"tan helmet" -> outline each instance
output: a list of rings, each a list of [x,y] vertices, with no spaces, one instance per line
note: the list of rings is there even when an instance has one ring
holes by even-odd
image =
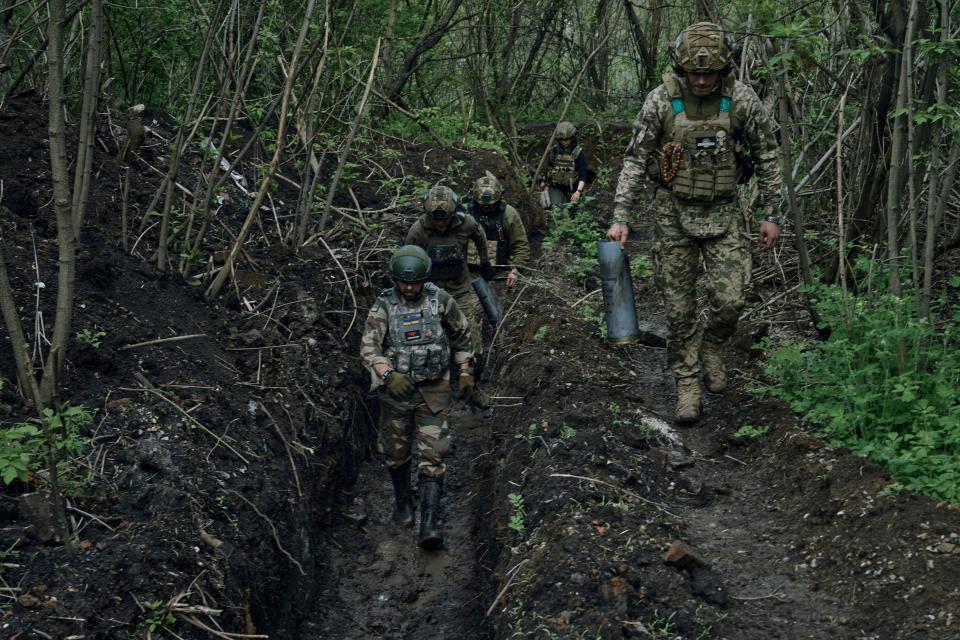
[[[486,206],[496,204],[502,198],[503,189],[498,179],[490,172],[486,170],[486,175],[476,180],[473,187],[473,195],[474,201],[481,205]]]
[[[555,134],[555,138],[558,140],[570,139],[576,137],[577,133],[576,127],[572,122],[566,121],[562,121],[557,124]]]
[[[727,71],[732,67],[733,49],[731,41],[719,25],[709,22],[699,22],[684,29],[670,48],[670,52],[675,71],[679,74],[684,73],[709,73]]]
[[[457,196],[449,187],[443,186],[434,186],[426,195],[424,202],[424,210],[435,219],[445,219],[452,216],[456,210],[457,206]]]

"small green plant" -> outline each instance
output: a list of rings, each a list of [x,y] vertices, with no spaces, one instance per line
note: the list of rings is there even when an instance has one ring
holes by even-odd
[[[93,415],[82,406],[65,406],[59,413],[49,408],[43,411],[44,430],[30,423],[21,423],[9,428],[0,429],[0,476],[6,484],[10,484],[15,478],[25,482],[29,478],[29,474],[38,470],[43,464],[50,447],[53,447],[61,464],[66,464],[63,459],[79,456],[87,447],[89,440],[81,435],[80,430],[92,422]]]
[[[759,439],[766,435],[769,430],[769,426],[756,426],[747,424],[740,427],[734,434],[735,437],[747,439]]]
[[[461,159],[457,159],[448,164],[445,169],[447,177],[451,179],[456,179],[465,175],[465,161]]]
[[[597,255],[597,241],[602,237],[604,229],[603,224],[595,212],[584,206],[577,206],[578,203],[589,199],[585,198],[577,203],[553,209],[552,217],[553,227],[543,242],[543,248],[548,251],[558,244],[565,243],[575,246],[584,252],[587,257],[596,259]]]
[[[630,271],[633,279],[642,281],[650,278],[653,274],[652,269],[650,265],[648,256],[644,254],[638,254],[631,257]]]
[[[92,331],[86,328],[76,332],[75,337],[77,342],[88,345],[94,348],[100,348],[102,345],[102,338],[106,336],[106,333],[102,331]]]
[[[576,430],[572,427],[568,425],[564,424],[561,427],[559,436],[561,440],[566,440],[572,438],[576,436]]]
[[[579,307],[579,312],[582,319],[594,325],[597,333],[602,339],[606,339],[607,335],[607,327],[604,318],[604,314],[600,309],[588,304],[584,304]]]
[[[566,269],[566,274],[575,280],[579,285],[585,285],[592,279],[596,280],[599,272],[598,260],[594,257],[577,257],[571,266]]]
[[[536,433],[537,427],[536,423],[531,423],[527,428],[526,432],[519,432],[514,435],[514,439],[521,440],[525,442],[529,443],[536,437]]]
[[[537,330],[534,335],[534,339],[538,341],[543,341],[548,333],[551,326],[545,324],[540,326]]]
[[[26,423],[14,425],[13,427],[0,429],[0,476],[5,484],[9,485],[15,479],[26,482],[30,473],[41,458],[43,453],[42,439],[38,438],[40,432],[38,428]]]
[[[525,522],[525,506],[522,494],[512,493],[507,496],[511,508],[511,512],[508,524],[509,528],[522,535],[526,533]]]
[[[174,614],[164,607],[162,602],[158,600],[144,603],[145,608],[149,611],[146,624],[150,632],[154,632],[162,628],[172,626],[176,621]]]

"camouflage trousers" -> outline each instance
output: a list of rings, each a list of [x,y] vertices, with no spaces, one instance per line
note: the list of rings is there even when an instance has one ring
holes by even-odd
[[[717,205],[690,205],[679,202],[668,190],[658,189],[654,203],[655,228],[656,234],[653,252],[655,278],[664,298],[668,325],[668,364],[677,378],[699,375],[700,369],[699,355],[701,339],[722,344],[735,332],[740,314],[745,306],[745,296],[750,277],[751,260],[748,237],[744,231],[738,206],[735,202]],[[702,324],[698,317],[698,278],[702,261],[705,273],[704,280],[708,304]]]
[[[443,380],[419,384],[411,399],[404,401],[393,398],[382,387],[379,395],[381,419],[381,427],[377,449],[386,456],[386,461],[388,469],[396,469],[411,460],[414,436],[419,456],[418,472],[426,476],[441,477],[445,470],[444,459],[450,449],[450,430],[448,420],[451,394],[449,376],[444,375]]]
[[[483,321],[483,313],[481,303],[476,293],[471,286],[469,291],[453,294],[459,308],[466,317],[470,324],[470,337],[471,347],[474,353],[474,362],[480,361],[483,347],[481,330]]]

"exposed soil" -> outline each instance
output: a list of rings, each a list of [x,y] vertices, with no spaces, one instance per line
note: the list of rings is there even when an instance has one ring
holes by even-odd
[[[373,445],[378,417],[356,354],[360,325],[374,293],[384,284],[383,259],[418,213],[416,201],[396,198],[440,180],[462,193],[488,167],[506,183],[508,198],[531,222],[536,214],[520,183],[497,154],[393,143],[393,153],[337,200],[338,207],[382,210],[372,234],[339,225],[328,237],[333,255],[314,243],[298,255],[280,249],[276,228],[289,223],[297,192],[283,181],[240,263],[237,286],[212,305],[203,301],[203,288],[154,267],[155,233],[147,232],[133,257],[117,249],[123,168],[99,146],[90,222],[82,237],[74,329],[103,332],[102,345],[72,344],[61,399],[98,411],[90,428],[91,447],[67,481],[77,549],[55,544],[23,511],[24,495],[44,485],[42,475],[0,491],[0,636],[15,638],[215,637],[217,632],[279,638],[716,638],[943,639],[960,637],[960,511],[907,493],[885,495],[890,477],[860,458],[823,446],[782,406],[745,390],[760,374],[752,336],[767,331],[766,325],[745,325],[732,351],[733,386],[724,397],[709,397],[705,421],[681,432],[666,424],[674,399],[661,348],[607,346],[574,304],[591,292],[564,275],[574,257],[562,248],[544,254],[526,282],[508,296],[509,322],[497,339],[491,392],[498,406],[487,416],[458,405],[443,504],[447,549],[433,554],[417,550],[413,532],[390,525],[390,480]],[[47,333],[53,323],[57,256],[45,140],[46,106],[22,96],[0,109],[3,250],[29,335],[40,309]],[[155,136],[132,171],[132,225],[137,226],[166,166],[165,143]],[[246,214],[246,196],[233,186],[207,249],[223,248]],[[622,133],[599,138],[586,131],[581,139],[594,161],[604,158],[616,176]],[[0,392],[4,426],[32,417],[8,383]],[[655,291],[637,282],[641,313],[663,332]],[[696,550],[684,568],[663,562],[664,551],[680,539]],[[8,339],[0,345],[0,376],[16,380]],[[771,427],[760,439],[737,438],[733,434],[745,424]],[[609,181],[594,186],[598,212],[611,203]],[[174,123],[153,113],[146,123],[168,138]],[[199,162],[188,162],[180,183],[195,188]],[[115,133],[105,120],[100,136],[109,150]],[[356,317],[341,265],[358,300]],[[184,339],[141,347],[139,342],[175,337]],[[400,189],[385,180],[404,175]]]

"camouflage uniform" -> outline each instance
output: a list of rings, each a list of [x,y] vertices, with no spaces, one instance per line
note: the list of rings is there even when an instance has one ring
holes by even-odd
[[[571,195],[577,188],[578,182],[589,182],[589,172],[586,154],[578,144],[568,151],[563,149],[558,142],[550,151],[547,157],[547,167],[545,175],[549,190],[551,207],[561,206],[571,201]]]
[[[471,243],[476,247],[481,261],[489,262],[486,240],[483,230],[473,217],[456,210],[442,235],[435,227],[430,214],[426,213],[417,220],[407,233],[405,244],[420,246],[426,250],[432,261],[431,281],[455,298],[459,307],[470,323],[471,350],[478,355],[482,350],[480,328],[482,310],[479,300],[471,287],[471,279],[466,260],[467,245]]]
[[[470,347],[469,324],[453,298],[447,292],[428,282],[424,286],[424,294],[418,302],[405,302],[396,289],[384,290],[370,309],[361,340],[361,357],[371,376],[371,390],[379,389],[381,417],[381,430],[378,448],[386,455],[388,469],[398,469],[411,460],[412,430],[416,429],[420,474],[430,477],[441,477],[445,470],[444,458],[450,447],[449,425],[447,421],[451,400],[450,380],[448,364],[451,350],[455,362],[459,364],[469,361],[473,354]],[[446,346],[441,365],[427,379],[418,381],[418,376],[413,376],[416,388],[412,396],[406,400],[399,400],[386,393],[383,382],[374,369],[375,364],[386,364],[396,371],[406,374],[405,367],[399,363],[392,347],[396,338],[392,337],[390,308],[416,313],[421,306],[434,304],[444,335],[437,343]]]
[[[729,76],[723,77],[712,95],[700,99],[688,91],[686,81],[668,72],[662,84],[649,93],[634,123],[633,133],[616,190],[614,220],[628,222],[643,238],[652,221],[654,232],[653,256],[656,281],[664,295],[669,326],[668,362],[677,379],[698,375],[701,333],[698,325],[696,281],[701,256],[705,264],[709,309],[702,331],[702,340],[721,344],[733,334],[745,302],[745,290],[750,278],[750,257],[748,237],[741,223],[735,185],[737,176],[730,177],[717,170],[706,182],[683,173],[683,165],[690,159],[685,154],[679,166],[664,146],[674,141],[674,130],[682,116],[695,128],[698,120],[718,120],[727,109],[732,140],[726,140],[718,133],[704,144],[727,146],[730,153],[737,153],[738,166],[744,165],[740,156],[751,160],[758,178],[760,196],[754,206],[767,209],[777,205],[781,187],[777,146],[773,133],[773,123],[753,89]],[[637,211],[636,200],[641,191],[651,196],[650,216],[631,217]],[[712,184],[726,197],[714,198],[704,194],[704,184]],[[663,169],[671,172],[681,166],[670,188],[664,185]],[[690,198],[676,197],[678,189]]]
[[[512,268],[521,268],[530,260],[530,246],[526,231],[520,216],[515,208],[503,202],[498,203],[492,215],[486,216],[479,205],[472,200],[465,200],[464,205],[466,211],[479,223],[485,234],[488,253],[497,272],[496,280],[503,280]],[[474,246],[468,247],[468,264],[472,270],[478,269],[480,260]]]

